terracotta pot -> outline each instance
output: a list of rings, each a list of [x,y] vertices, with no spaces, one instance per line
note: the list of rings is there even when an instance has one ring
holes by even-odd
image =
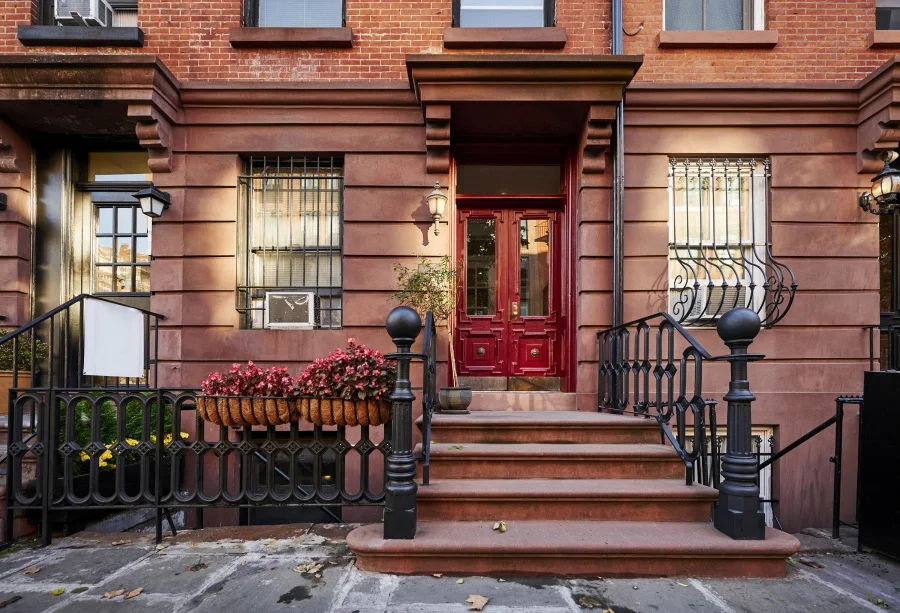
[[[307,421],[317,426],[380,426],[391,419],[391,405],[389,401],[351,400],[331,398],[311,398],[301,400],[300,414],[303,420]],[[308,405],[303,403],[308,400]]]
[[[215,424],[236,427],[261,426],[276,426],[299,420],[300,412],[297,399],[286,398],[240,397],[208,396],[197,396],[196,401],[197,411],[200,418]]]
[[[12,371],[0,371],[0,415],[6,415],[8,412],[8,394],[13,385],[13,375]],[[29,388],[31,385],[31,372],[19,371],[18,376],[18,388]]]

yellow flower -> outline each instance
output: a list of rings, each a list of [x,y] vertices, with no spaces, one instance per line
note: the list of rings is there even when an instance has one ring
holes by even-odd
[[[90,455],[83,451],[81,452],[80,453],[80,459],[85,462],[90,460]]]
[[[130,438],[126,438],[125,441],[129,446],[136,447],[139,443],[139,441],[135,439]]]

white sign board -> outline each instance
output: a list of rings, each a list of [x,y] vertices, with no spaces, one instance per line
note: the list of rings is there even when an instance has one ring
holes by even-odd
[[[139,378],[144,376],[145,339],[144,334],[144,314],[136,309],[100,300],[86,299],[84,307],[84,375]]]

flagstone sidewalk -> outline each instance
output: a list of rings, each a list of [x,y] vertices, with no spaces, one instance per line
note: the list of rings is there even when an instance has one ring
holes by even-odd
[[[476,594],[489,599],[484,611],[491,613],[572,613],[591,610],[616,613],[673,612],[688,611],[694,613],[842,612],[900,610],[900,564],[872,554],[833,553],[834,547],[817,548],[816,542],[828,539],[806,539],[807,552],[794,559],[784,580],[713,580],[688,577],[650,580],[590,578],[575,579],[448,576],[403,577],[358,571],[343,539],[352,526],[294,525],[241,528],[219,528],[182,532],[159,547],[145,534],[82,534],[57,540],[50,548],[23,548],[0,555],[0,610],[4,613],[198,612],[241,613],[247,611],[325,613],[448,613],[468,611],[467,598]]]

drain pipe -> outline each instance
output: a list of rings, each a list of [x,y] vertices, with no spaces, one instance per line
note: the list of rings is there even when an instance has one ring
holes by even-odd
[[[624,91],[623,96],[617,106],[615,124],[615,146],[613,164],[613,282],[613,325],[618,326],[624,323],[624,127],[623,123],[624,113]],[[623,55],[623,0],[612,0],[611,13],[611,55]]]

